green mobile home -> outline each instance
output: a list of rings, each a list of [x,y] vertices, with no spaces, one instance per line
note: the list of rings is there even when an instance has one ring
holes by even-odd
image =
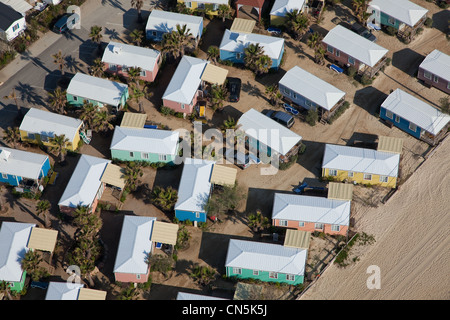
[[[288,247],[282,245],[269,243],[262,243],[251,241],[231,239],[229,243],[225,265],[227,277],[235,277],[239,279],[254,279],[266,282],[276,282],[294,285],[302,284],[304,281],[305,267],[307,255],[307,249]]]
[[[67,89],[67,93],[66,95],[68,103],[76,107],[80,107],[85,103],[91,103],[99,108],[105,107],[109,106],[117,111],[125,105],[129,97],[128,86],[125,84],[80,73],[77,73],[71,80]]]
[[[179,132],[173,131],[155,129],[141,128],[135,128],[116,126],[114,132],[110,149],[112,159],[123,161],[144,161],[152,163],[162,162],[169,164],[174,164],[179,150]]]

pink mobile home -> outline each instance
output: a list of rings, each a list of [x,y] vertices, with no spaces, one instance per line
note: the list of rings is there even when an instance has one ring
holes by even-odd
[[[162,98],[164,106],[174,110],[176,112],[187,114],[191,114],[196,106],[199,96],[201,97],[203,92],[201,90],[202,81],[201,77],[209,61],[187,56],[183,56]]]
[[[152,49],[110,41],[103,54],[102,60],[106,72],[127,77],[128,77],[128,69],[134,67],[139,67],[141,71],[140,79],[145,81],[152,82],[155,80],[161,63],[161,55],[159,51]]]
[[[417,77],[425,83],[429,87],[433,86],[445,92],[445,93],[450,94],[450,56],[438,50],[434,50],[429,54],[428,54],[421,64],[420,64]]]

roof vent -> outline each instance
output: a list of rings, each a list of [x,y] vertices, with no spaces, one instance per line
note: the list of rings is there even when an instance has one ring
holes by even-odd
[[[114,45],[112,49],[113,53],[116,54],[120,54],[122,50],[122,48],[120,46]]]
[[[7,162],[10,155],[10,152],[5,150],[1,150],[0,153],[0,161]]]
[[[237,42],[243,44],[246,42],[246,35],[239,35],[237,38]]]

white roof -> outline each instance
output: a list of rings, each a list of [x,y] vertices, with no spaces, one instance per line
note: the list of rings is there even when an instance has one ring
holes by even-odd
[[[378,6],[382,12],[410,26],[414,26],[428,11],[428,10],[410,1],[406,0],[373,0],[368,4],[371,6]]]
[[[396,89],[387,97],[381,105],[384,108],[403,118],[434,135],[438,134],[450,121],[450,116],[441,112],[436,108],[400,89]]]
[[[71,80],[66,93],[77,96],[101,102],[110,105],[115,106],[119,105],[123,94],[129,87],[125,84],[80,73],[77,73]]]
[[[159,51],[153,49],[142,47],[121,43],[110,41],[108,45],[105,49],[102,59],[103,62],[108,63],[130,67],[138,67],[144,70],[148,70],[152,71],[155,66],[160,53]]]
[[[1,2],[9,6],[15,10],[25,16],[25,13],[33,8],[34,7],[27,2],[28,1],[22,0],[0,0],[0,2]]]
[[[159,154],[172,155],[176,155],[179,138],[179,131],[173,131],[153,129],[145,129],[147,128],[140,129],[116,126],[114,132],[111,144],[111,149],[120,150],[140,152],[145,152]]]
[[[328,32],[322,41],[327,44],[347,54],[361,62],[371,67],[375,66],[376,63],[387,54],[388,50],[373,42],[342,26],[338,25]]]
[[[185,292],[178,292],[176,300],[226,300],[228,299],[216,297],[198,294],[189,293]]]
[[[230,239],[227,254],[225,265],[227,267],[233,267],[265,271],[282,273],[294,275],[304,275],[305,269],[305,264],[307,256],[307,250],[298,248],[285,247],[281,245],[269,243],[263,243],[252,241]]]
[[[256,139],[273,150],[282,155],[287,153],[303,138],[299,135],[270,118],[258,111],[252,108],[243,114],[239,119],[237,124],[244,133],[248,136]]]
[[[204,212],[204,207],[210,194],[211,186],[210,178],[214,164],[214,162],[200,159],[185,158],[184,165],[178,191],[178,199],[175,205],[175,210],[180,210],[196,212]]]
[[[275,1],[270,12],[270,15],[280,16],[284,17],[287,13],[291,12],[296,9],[300,11],[301,11],[305,4],[305,0],[275,0]]]
[[[199,33],[203,19],[202,17],[166,11],[158,10],[152,10],[149,16],[146,26],[146,30],[155,30],[160,31],[165,33],[169,33],[176,29],[177,24],[181,26],[186,25],[193,37],[196,38],[199,34]]]
[[[250,33],[241,33],[233,32],[227,29],[224,33],[220,46],[219,45],[220,50],[223,50],[231,52],[242,52],[243,54],[245,48],[250,44],[254,44],[258,43],[263,49],[265,55],[267,55],[272,59],[277,59],[279,58],[284,46],[284,38],[274,37],[265,35]]]
[[[429,53],[422,62],[419,67],[427,71],[428,71],[437,76],[450,82],[450,56],[436,49]]]
[[[387,176],[393,177],[397,177],[399,168],[400,154],[378,151],[371,149],[361,148],[339,145],[326,144],[323,161],[322,168],[334,169],[348,171]]]
[[[31,152],[8,148],[4,147],[0,147],[0,173],[2,173],[35,180],[38,179],[43,165],[48,158],[48,156]]]
[[[319,223],[349,226],[351,201],[330,199],[322,197],[289,194],[275,193],[272,215],[272,219],[293,220],[298,221]]]
[[[278,83],[297,93],[329,111],[345,96],[345,92],[342,91],[312,74],[297,66],[295,66],[288,71],[286,73]]]
[[[63,115],[34,108],[30,108],[24,117],[20,126],[19,129],[23,131],[44,135],[51,137],[64,134],[71,142],[78,132],[79,129],[83,123],[83,121],[78,119]]]
[[[137,216],[129,216],[125,215],[123,223],[116,258],[114,268],[114,273],[147,274],[148,269],[148,265],[145,260],[149,253],[151,253],[152,248],[151,233],[152,235],[153,223],[157,219],[153,217]]]
[[[165,91],[162,99],[166,99],[168,100],[186,104],[191,104],[193,98],[201,82],[201,77],[206,66],[210,62],[197,58],[188,56],[184,56],[179,63],[175,72],[172,77],[170,82]]]
[[[22,223],[16,222],[3,222],[0,229],[0,281],[6,281],[17,282],[21,280],[23,271],[21,265],[21,260],[24,258],[25,254],[28,250],[27,245],[31,231],[35,224]]]
[[[80,289],[84,287],[84,285],[80,283],[62,282],[54,282],[52,280],[49,284],[46,295],[45,300],[78,300]]]
[[[103,159],[96,157],[82,154],[74,171],[58,204],[58,205],[70,207],[74,208],[78,205],[85,206],[90,206],[94,200],[101,183],[101,178],[107,165],[112,160]]]

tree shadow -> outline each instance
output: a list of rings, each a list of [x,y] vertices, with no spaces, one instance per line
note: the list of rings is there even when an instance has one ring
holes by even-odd
[[[19,97],[20,101],[27,104],[38,105],[45,107],[46,105],[46,101],[37,93],[35,88],[29,84],[23,83],[20,80],[18,84],[15,88],[16,92],[16,93]]]
[[[121,41],[123,43],[127,43],[118,35],[120,35],[119,32],[116,31],[116,29],[112,29],[105,27],[105,31],[104,32],[105,36],[109,36],[109,39],[112,41]]]

